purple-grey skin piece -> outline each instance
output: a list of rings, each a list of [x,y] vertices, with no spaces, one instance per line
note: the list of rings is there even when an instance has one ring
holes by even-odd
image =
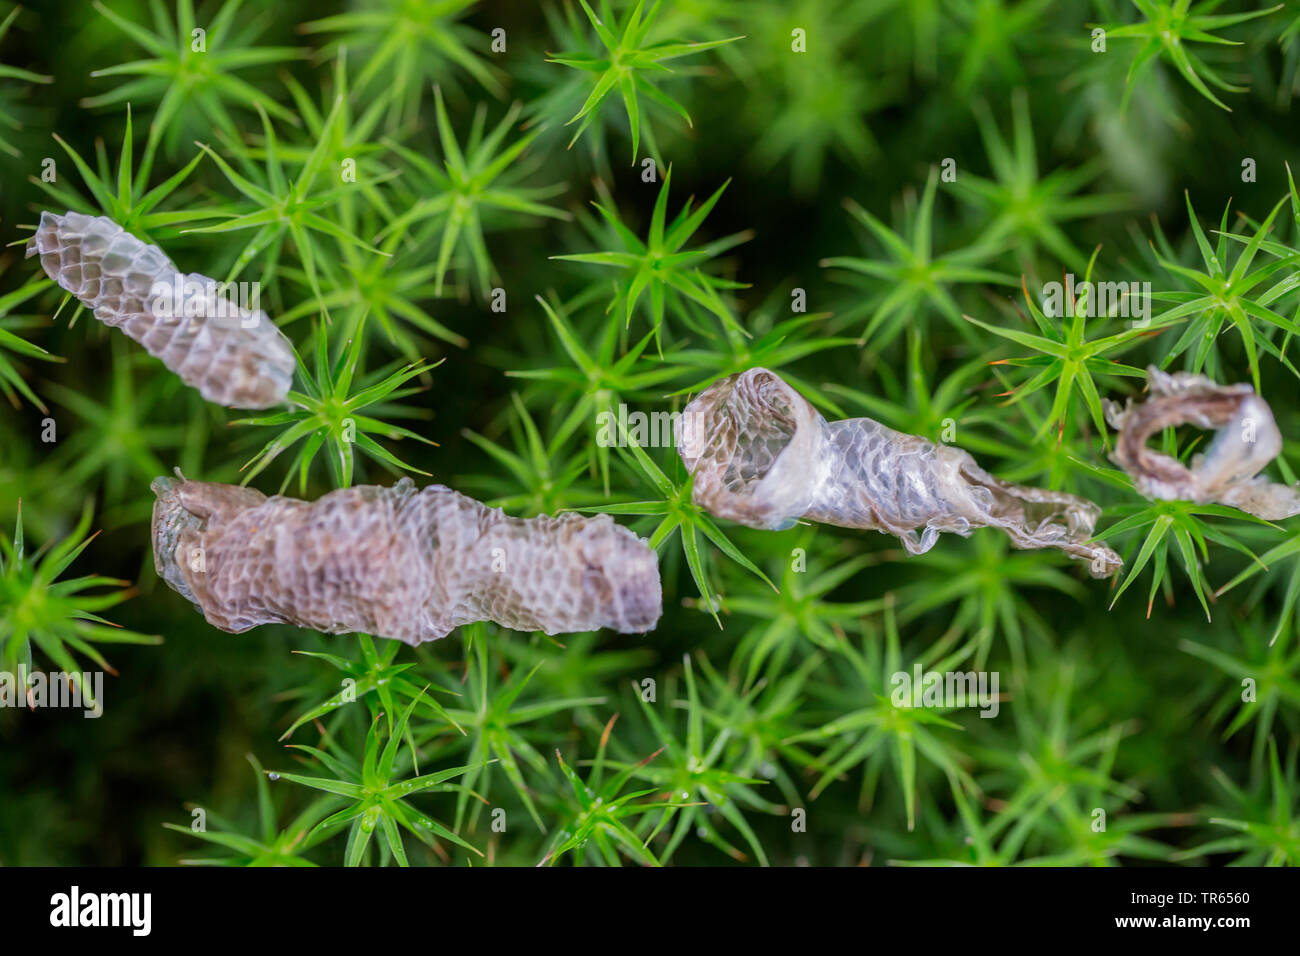
[[[875,530],[897,536],[910,554],[927,553],[944,531],[966,536],[979,527],[1002,529],[1018,549],[1056,548],[1087,564],[1093,577],[1109,577],[1123,565],[1118,555],[1103,543],[1091,540],[1101,510],[1095,503],[1071,494],[1007,483],[983,470],[967,451],[895,431],[867,417],[828,422],[807,400],[772,371],[756,367],[713,384],[686,406],[679,453],[694,478],[693,501],[713,514],[754,528],[783,529],[801,519],[848,528]]]
[[[1107,420],[1119,432],[1112,459],[1131,476],[1138,492],[1150,499],[1226,504],[1265,520],[1281,520],[1300,513],[1300,494],[1291,486],[1274,483],[1257,474],[1282,451],[1282,438],[1269,405],[1247,384],[1219,386],[1206,376],[1188,373],[1166,373],[1153,366],[1148,368],[1148,397],[1139,403],[1129,401],[1122,409],[1117,403],[1106,401]],[[1151,436],[1165,428],[1185,424],[1216,430],[1207,450],[1192,457],[1190,466],[1146,446]]]
[[[361,632],[414,644],[441,638],[460,625],[487,620],[511,629],[555,634],[606,629],[640,634],[655,628],[663,607],[656,553],[631,531],[616,524],[608,515],[515,518],[438,484],[418,490],[407,477],[392,487],[360,486],[337,490],[309,502],[230,485],[160,477],[151,484],[156,496],[152,529],[158,576],[197,607],[212,626],[235,634],[266,623],[287,623],[327,633]]]
[[[181,273],[160,248],[142,241],[108,218],[72,212],[60,215],[45,211],[26,251],[26,257],[37,256],[45,273],[90,310],[96,320],[124,332],[209,401],[236,409],[265,409],[285,402],[297,363],[289,343],[265,312],[229,298],[232,287],[201,275]]]

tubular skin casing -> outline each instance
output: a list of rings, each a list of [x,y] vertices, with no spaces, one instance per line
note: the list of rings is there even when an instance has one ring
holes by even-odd
[[[1149,499],[1228,504],[1265,520],[1281,520],[1300,513],[1300,494],[1294,487],[1270,482],[1257,474],[1282,451],[1283,441],[1269,405],[1247,384],[1220,386],[1201,374],[1166,373],[1151,365],[1147,370],[1149,397],[1139,403],[1128,402],[1124,408],[1113,402],[1105,402],[1108,421],[1119,433],[1112,459],[1131,476],[1137,491]],[[1217,431],[1205,452],[1194,455],[1190,466],[1146,446],[1150,436],[1166,428],[1187,423]]]
[[[211,625],[235,634],[266,623],[287,623],[328,633],[362,632],[415,644],[441,638],[460,625],[487,619],[510,629],[555,634],[609,628],[625,633],[650,631],[663,609],[656,554],[640,538],[605,515],[514,518],[438,484],[417,491],[409,478],[392,487],[362,486],[334,491],[310,503],[232,485],[156,478],[152,532],[157,572],[172,588],[194,603]]]
[[[98,320],[127,334],[209,401],[232,408],[263,409],[284,402],[297,364],[287,339],[262,310],[250,310],[224,297],[217,281],[198,274],[182,274],[160,248],[141,241],[108,218],[69,212],[63,216],[43,211],[38,229],[27,247],[26,256],[39,255],[42,268],[50,278],[84,304]]]
[[[966,451],[895,431],[867,417],[828,423],[812,405],[772,371],[756,367],[713,384],[686,406],[682,417],[691,424],[678,444],[681,457],[694,476],[693,501],[714,514],[756,528],[781,529],[801,518],[842,527],[876,530],[898,536],[910,554],[925,553],[943,531],[966,535],[979,526],[1001,528],[1018,548],[1057,548],[1088,564],[1094,577],[1108,577],[1123,565],[1118,555],[1102,543],[1089,541],[1101,509],[1094,503],[1070,494],[1009,484],[985,472]]]

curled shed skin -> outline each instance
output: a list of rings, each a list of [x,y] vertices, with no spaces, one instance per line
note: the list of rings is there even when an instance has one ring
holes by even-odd
[[[1101,509],[1094,503],[1070,494],[1009,484],[984,471],[967,452],[890,429],[867,417],[828,423],[812,405],[772,371],[756,367],[713,384],[690,403],[683,414],[692,427],[684,429],[678,452],[694,476],[693,501],[716,515],[756,528],[782,529],[801,518],[842,527],[875,530],[897,536],[911,554],[928,552],[943,531],[966,535],[978,527],[1000,527],[1018,548],[1057,548],[1088,564],[1094,577],[1108,577],[1123,565],[1118,555],[1102,543],[1089,541]]]
[[[1218,385],[1205,376],[1187,373],[1166,373],[1151,365],[1147,370],[1149,396],[1137,405],[1130,400],[1122,410],[1115,402],[1106,402],[1107,419],[1119,433],[1112,459],[1132,477],[1137,491],[1149,499],[1228,504],[1265,520],[1280,520],[1300,513],[1300,494],[1290,486],[1272,483],[1257,474],[1282,451],[1282,439],[1269,405],[1248,384]],[[1165,428],[1189,423],[1216,432],[1206,452],[1193,456],[1191,467],[1146,445],[1152,435]]]
[[[96,319],[136,340],[208,401],[234,408],[262,409],[284,402],[297,365],[290,345],[263,310],[252,311],[220,295],[221,284],[200,274],[182,274],[160,248],[141,241],[110,219],[71,212],[61,215],[43,211],[36,233],[27,246],[26,257],[38,255],[45,274],[90,309]]]
[[[460,625],[488,619],[508,628],[552,634],[608,628],[627,633],[651,631],[661,615],[661,588],[655,552],[607,515],[514,518],[440,485],[417,490],[408,478],[391,487],[362,486],[334,491],[310,503],[230,485],[158,477],[151,485],[156,495],[152,526],[157,572],[174,589],[193,602],[213,626],[235,634],[265,623],[287,623],[329,633],[365,632],[414,644],[441,638]]]

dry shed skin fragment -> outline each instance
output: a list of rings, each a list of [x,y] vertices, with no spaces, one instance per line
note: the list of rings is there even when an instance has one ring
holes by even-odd
[[[684,412],[679,452],[694,478],[693,501],[716,515],[755,528],[782,529],[801,518],[842,527],[875,530],[898,536],[909,553],[921,554],[933,547],[942,531],[967,536],[978,527],[1003,529],[1017,549],[1057,548],[1088,564],[1093,577],[1108,577],[1123,565],[1118,555],[1102,543],[1089,541],[1101,508],[1089,501],[1070,494],[1009,484],[985,472],[966,451],[892,430],[867,417],[828,423],[810,403],[772,371],[756,367],[713,384],[690,403]]]
[[[1119,433],[1112,459],[1131,476],[1138,492],[1150,499],[1226,504],[1266,520],[1280,520],[1300,513],[1300,494],[1291,486],[1272,483],[1257,474],[1282,451],[1282,439],[1269,405],[1247,384],[1220,386],[1205,376],[1187,373],[1166,373],[1153,366],[1147,368],[1149,396],[1140,403],[1127,402],[1125,407],[1106,401],[1107,420]],[[1185,424],[1217,430],[1206,451],[1193,456],[1190,468],[1174,458],[1146,447],[1150,437],[1164,428]]]
[[[37,255],[47,275],[86,306],[98,320],[127,334],[209,401],[232,408],[263,409],[284,402],[297,364],[287,339],[262,310],[251,310],[223,296],[223,284],[199,274],[182,274],[159,247],[145,243],[108,218],[71,212],[61,215],[43,211],[37,231],[27,246],[26,257]]]
[[[608,515],[515,518],[438,484],[418,491],[406,477],[392,487],[361,486],[333,491],[312,502],[264,494],[240,486],[159,477],[151,484],[156,496],[152,526],[156,571],[172,588],[192,602],[212,626],[235,634],[266,623],[287,623],[327,633],[362,632],[415,644],[440,638],[459,625],[487,620],[511,629],[555,634],[608,628],[629,634],[653,630],[661,614],[661,586],[655,552],[631,531],[616,524]]]

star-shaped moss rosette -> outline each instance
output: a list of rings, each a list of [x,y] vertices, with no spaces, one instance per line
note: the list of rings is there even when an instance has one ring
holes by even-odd
[[[131,598],[136,592],[126,581],[95,574],[66,578],[62,575],[81,555],[96,536],[87,534],[92,517],[89,508],[68,537],[29,554],[20,508],[12,538],[0,533],[0,669],[10,674],[31,673],[38,661],[35,652],[61,670],[72,681],[89,707],[97,704],[93,688],[82,679],[83,667],[75,655],[80,655],[104,671],[115,673],[98,646],[106,644],[159,644],[162,638],[118,627],[98,614]]]
[[[548,60],[586,73],[590,88],[585,100],[566,125],[579,124],[569,144],[573,145],[599,117],[603,106],[612,95],[618,94],[625,110],[632,142],[632,163],[637,161],[643,129],[652,155],[658,162],[659,156],[651,125],[642,119],[643,100],[675,114],[690,127],[691,119],[685,107],[651,81],[651,77],[673,72],[666,62],[693,55],[743,38],[738,36],[701,42],[650,41],[662,3],[656,0],[647,7],[646,0],[638,0],[621,21],[615,16],[608,0],[599,0],[600,16],[583,0],[578,0],[603,49],[549,54]]]

